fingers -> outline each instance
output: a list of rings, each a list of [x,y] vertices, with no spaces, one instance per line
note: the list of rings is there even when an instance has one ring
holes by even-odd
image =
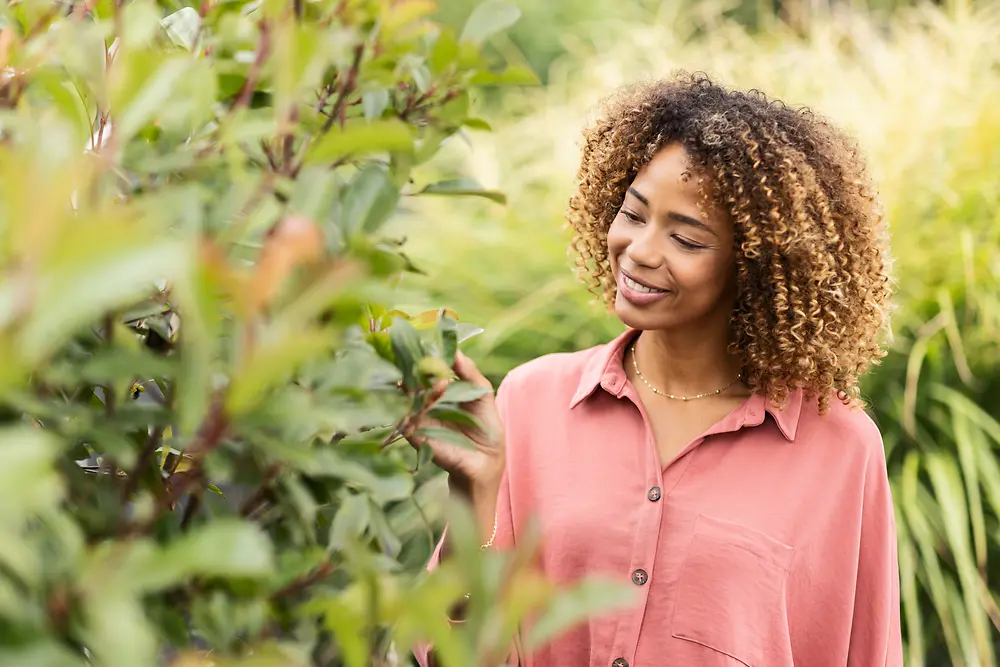
[[[454,368],[459,378],[464,381],[488,389],[492,392],[492,385],[486,377],[482,375],[472,360],[460,351],[456,353],[456,359]]]

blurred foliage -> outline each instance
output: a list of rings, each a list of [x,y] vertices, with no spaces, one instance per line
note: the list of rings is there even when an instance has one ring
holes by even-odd
[[[432,302],[446,302],[483,325],[488,332],[471,343],[485,371],[496,380],[517,363],[548,352],[577,350],[607,340],[621,329],[575,280],[567,260],[568,236],[561,223],[577,167],[580,129],[598,100],[620,84],[681,68],[706,71],[730,85],[759,88],[790,103],[809,106],[833,118],[856,135],[869,155],[892,231],[898,308],[889,358],[864,382],[866,397],[883,432],[897,508],[907,664],[913,667],[947,664],[975,667],[998,665],[1000,565],[1000,205],[1000,6],[994,3],[923,6],[898,12],[889,24],[864,12],[846,11],[811,24],[804,33],[779,20],[753,31],[724,15],[719,4],[705,3],[642,23],[588,33],[590,48],[553,63],[546,90],[508,91],[490,117],[499,119],[494,135],[476,134],[470,145],[455,144],[436,159],[442,169],[461,168],[507,193],[511,204],[422,202],[407,223],[413,232],[412,257],[429,272],[425,279],[409,278],[403,284],[430,289]]]
[[[679,12],[702,11],[706,8],[719,17],[733,21],[752,30],[771,30],[778,22],[804,34],[811,25],[842,13],[864,11],[879,21],[890,20],[896,11],[911,8],[916,5],[937,5],[952,11],[967,11],[976,5],[985,6],[995,0],[726,0],[722,2],[715,0],[547,0],[540,2],[518,0],[514,3],[520,8],[524,16],[510,31],[498,37],[490,46],[508,59],[525,61],[547,83],[550,66],[566,54],[578,56],[609,33],[627,42],[631,26],[663,22]],[[477,4],[468,0],[440,0],[436,18],[445,24],[460,27]],[[624,62],[616,55],[611,55],[614,62]]]
[[[503,197],[456,173],[418,187],[424,163],[465,128],[485,126],[470,113],[470,88],[526,78],[481,55],[483,42],[517,17],[516,9],[494,1],[472,15],[460,34],[427,21],[434,4],[420,0],[336,0],[179,3],[21,0],[0,7],[0,525],[0,664],[33,667],[388,665],[401,663],[416,640],[433,640],[444,665],[500,664],[519,618],[556,609],[546,622],[553,634],[610,598],[602,585],[556,591],[526,568],[527,554],[481,554],[469,514],[456,507],[451,518],[456,557],[429,576],[423,573],[448,496],[442,477],[406,441],[420,415],[468,419],[457,408],[473,388],[454,383],[442,394],[459,343],[479,330],[440,308],[411,317],[392,309],[393,289],[411,265],[397,237],[382,232],[401,202],[422,194]],[[467,591],[475,595],[466,624],[451,632],[445,614]]]

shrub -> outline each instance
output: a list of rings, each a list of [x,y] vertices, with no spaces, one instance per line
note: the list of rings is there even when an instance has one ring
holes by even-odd
[[[546,585],[513,586],[536,578],[514,560],[480,556],[467,515],[455,509],[456,560],[428,577],[419,576],[433,544],[446,489],[432,465],[403,439],[418,413],[461,422],[471,388],[456,382],[438,399],[428,389],[449,376],[456,347],[476,330],[441,308],[411,318],[392,309],[394,284],[412,267],[397,239],[381,231],[402,202],[419,194],[501,197],[464,178],[421,184],[419,167],[466,127],[483,127],[470,111],[470,87],[516,79],[480,56],[482,41],[517,17],[516,9],[495,1],[479,7],[460,35],[427,22],[434,5],[422,0],[206,1],[195,7],[151,0],[68,2],[25,0],[0,8],[0,526],[0,664],[131,667],[147,665],[394,665],[417,639],[433,638],[446,665],[497,664],[520,615],[557,606],[534,639],[541,642],[604,598],[600,586],[557,592]],[[445,613],[467,590],[477,595],[462,631],[449,633]]]

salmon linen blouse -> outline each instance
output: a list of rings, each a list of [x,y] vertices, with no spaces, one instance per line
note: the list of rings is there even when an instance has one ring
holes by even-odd
[[[623,368],[623,353],[637,332],[629,330],[611,343],[581,352],[543,356],[512,371],[499,387],[497,403],[507,436],[507,468],[498,502],[498,548],[514,543],[529,517],[539,522],[543,537],[539,562],[547,577],[567,584],[589,575],[616,578],[637,588],[637,602],[629,609],[590,619],[533,654],[515,657],[523,667],[902,667],[895,523],[881,434],[866,413],[833,400],[826,415],[797,391],[781,411],[754,394],[661,467],[643,407]],[[420,665],[427,667],[434,662],[425,648],[415,651]]]

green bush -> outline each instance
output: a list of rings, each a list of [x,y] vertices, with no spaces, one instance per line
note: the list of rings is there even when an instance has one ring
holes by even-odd
[[[697,7],[662,22],[589,33],[590,53],[555,63],[546,90],[509,91],[494,115],[504,119],[493,135],[477,135],[470,150],[458,145],[437,160],[448,169],[458,165],[509,194],[510,207],[470,203],[444,210],[431,201],[419,208],[420,219],[434,221],[415,236],[411,255],[429,271],[426,280],[408,278],[405,284],[430,287],[433,295],[484,325],[488,333],[470,344],[494,380],[515,365],[545,352],[579,349],[607,340],[620,329],[573,278],[566,257],[568,237],[561,224],[577,167],[579,130],[600,98],[622,83],[644,77],[663,76],[676,67],[706,71],[734,86],[759,88],[794,105],[808,105],[840,122],[859,138],[872,163],[892,233],[898,307],[890,356],[864,383],[865,393],[884,436],[897,509],[907,665],[997,665],[1000,581],[1000,353],[1000,150],[1000,15],[996,5],[955,3],[949,12],[927,6],[900,13],[888,26],[864,13],[848,12],[815,25],[803,36],[780,24],[755,32]]]
[[[427,22],[433,5],[422,1],[345,0],[161,3],[150,0],[71,2],[24,0],[0,8],[0,479],[0,664],[47,667],[388,665],[401,663],[415,640],[432,639],[446,665],[498,664],[520,617],[556,607],[533,640],[540,643],[609,597],[600,585],[556,591],[521,566],[527,560],[480,554],[468,514],[455,507],[452,519],[456,558],[428,577],[422,574],[446,506],[443,479],[405,440],[418,416],[467,421],[458,407],[472,389],[455,382],[442,396],[433,383],[450,376],[456,347],[477,330],[439,308],[412,318],[392,309],[395,285],[411,266],[398,239],[381,231],[401,202],[423,194],[500,196],[464,178],[416,186],[422,164],[465,128],[483,126],[470,112],[470,87],[515,79],[479,53],[483,40],[518,16],[515,8],[493,1],[476,10],[460,35]],[[467,591],[475,594],[466,625],[451,633],[445,614]]]

